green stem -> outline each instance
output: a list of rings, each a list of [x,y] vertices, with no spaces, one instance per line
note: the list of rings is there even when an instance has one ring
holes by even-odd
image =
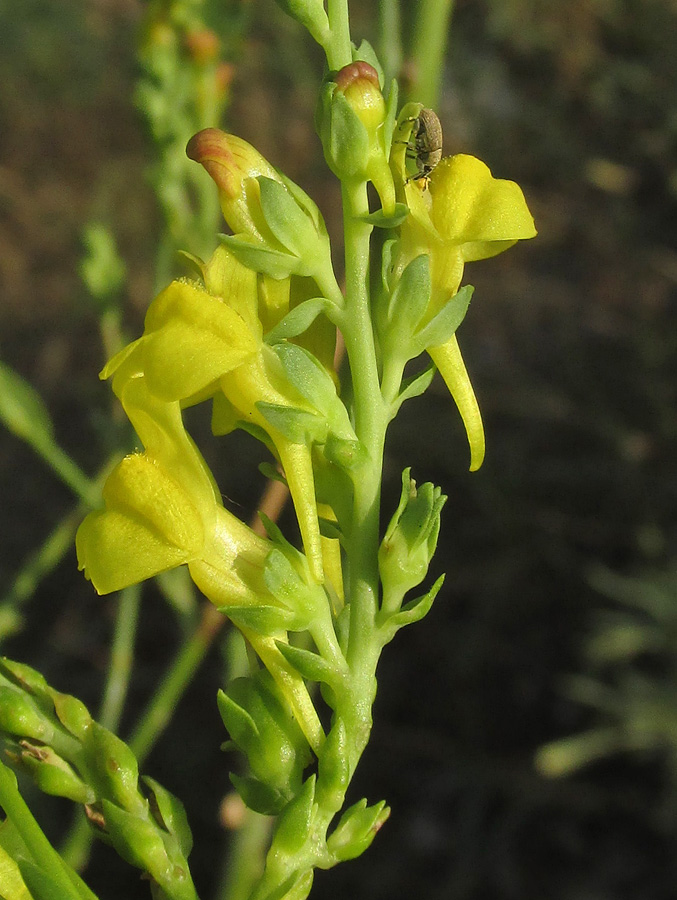
[[[403,54],[401,38],[401,21],[400,0],[380,0],[379,7],[379,36],[380,58],[384,68],[385,84],[389,84],[391,80],[398,77],[402,66]]]
[[[348,0],[328,0],[327,8],[331,36],[329,45],[326,49],[328,65],[331,70],[338,70],[352,62],[352,52],[350,36]]]
[[[272,820],[268,817],[260,815],[246,808],[243,819],[229,844],[226,864],[219,888],[216,893],[216,900],[249,900],[253,889],[261,877],[265,864],[266,851],[270,840]]]
[[[108,676],[98,721],[105,727],[112,731],[117,731],[128,688],[132,665],[141,593],[141,586],[137,584],[122,590],[119,596],[115,628],[112,643]]]
[[[356,435],[366,450],[366,461],[355,474],[352,524],[348,544],[350,621],[349,638],[346,656],[352,678],[347,694],[341,701],[339,714],[344,718],[350,739],[350,768],[352,772],[367,742],[371,726],[371,708],[375,693],[375,671],[380,649],[375,638],[375,620],[378,607],[379,580],[377,559],[379,538],[380,499],[383,454],[388,416],[380,390],[369,296],[369,242],[372,228],[362,218],[369,212],[366,183],[343,185],[345,253],[346,257],[346,308],[344,335],[351,372]]]
[[[210,604],[205,604],[200,622],[183,644],[130,738],[128,743],[140,763],[145,759],[173,715],[177,703],[204,658],[216,635],[226,622],[225,617]]]
[[[47,462],[63,482],[86,504],[90,507],[96,507],[100,501],[100,490],[95,480],[88,478],[68,454],[55,443],[39,441],[32,444],[37,453]]]
[[[105,688],[99,719],[100,724],[112,731],[117,731],[128,688],[133,658],[133,649],[136,633],[141,593],[140,585],[134,585],[120,592],[107,681]],[[77,870],[83,868],[88,859],[93,837],[92,829],[80,811],[64,843],[61,852],[64,859]]]
[[[371,643],[377,605],[378,585],[377,561],[381,473],[386,421],[379,383],[369,297],[369,243],[372,227],[361,220],[368,212],[366,183],[343,185],[345,254],[346,258],[346,306],[344,337],[351,371],[356,435],[367,451],[367,460],[354,479],[354,508],[349,550],[350,568],[349,596],[351,605],[350,636],[347,657],[350,669],[359,668]]]
[[[421,102],[424,106],[434,108],[438,104],[445,51],[448,40],[450,22],[455,0],[420,0],[411,53],[412,75],[408,91],[408,98]]]

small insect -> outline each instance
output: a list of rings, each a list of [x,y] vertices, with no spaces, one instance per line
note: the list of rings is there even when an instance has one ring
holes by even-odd
[[[414,122],[408,143],[407,156],[415,160],[418,172],[407,178],[406,183],[416,180],[425,180],[425,188],[432,171],[441,160],[443,139],[441,124],[437,115],[432,109],[422,108],[417,116],[409,120]]]

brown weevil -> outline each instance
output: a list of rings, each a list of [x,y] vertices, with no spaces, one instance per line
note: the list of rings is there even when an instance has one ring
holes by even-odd
[[[408,144],[407,157],[414,159],[418,170],[417,173],[407,178],[406,183],[415,180],[425,179],[425,187],[434,168],[441,161],[443,138],[441,125],[437,114],[431,109],[423,107],[417,116],[411,120],[413,124]]]

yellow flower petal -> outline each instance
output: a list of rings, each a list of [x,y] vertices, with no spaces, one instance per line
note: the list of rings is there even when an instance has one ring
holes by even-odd
[[[183,282],[174,282],[151,303],[146,318],[146,342],[144,346],[144,370],[150,390],[159,397],[168,400],[183,399],[197,393],[255,353],[260,342],[241,317],[222,300],[191,284]],[[256,280],[251,283],[254,304],[256,302]]]
[[[100,594],[118,590],[186,562],[202,550],[205,535],[200,515],[183,488],[159,466],[155,460],[145,454],[138,454],[125,458],[111,474],[105,484],[103,494],[107,509],[88,514],[76,534],[76,548],[80,567]]]
[[[471,452],[470,471],[476,471],[483,463],[485,452],[485,439],[480,410],[455,336],[441,346],[428,348],[428,352],[441,374],[458,408],[465,427]]]
[[[436,229],[443,241],[456,244],[469,244],[501,242],[503,249],[518,240],[536,236],[534,223],[521,190],[515,182],[494,178],[486,165],[475,157],[460,154],[442,160],[432,174],[429,188],[432,200],[432,219]],[[467,259],[486,258],[476,246]],[[486,257],[501,251],[488,247]]]

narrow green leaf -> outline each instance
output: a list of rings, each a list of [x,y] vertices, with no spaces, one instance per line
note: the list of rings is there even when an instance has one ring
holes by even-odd
[[[48,411],[38,392],[24,379],[6,364],[0,362],[0,417],[9,431],[32,445],[50,443],[54,440],[53,425]]]
[[[242,237],[220,234],[219,238],[242,264],[254,270],[278,279],[286,278],[293,274],[307,274],[298,258],[290,254],[273,249],[262,243],[255,243],[246,240]]]
[[[275,641],[276,645],[287,661],[298,671],[301,676],[309,681],[331,683],[336,681],[337,673],[319,654],[293,646],[283,641]]]
[[[435,365],[431,363],[424,371],[419,373],[404,381],[396,402],[397,408],[405,401],[421,395],[426,391],[433,379],[436,369]]]
[[[388,617],[383,626],[384,631],[388,636],[386,642],[392,639],[397,630],[404,626],[420,620],[429,612],[437,595],[445,580],[444,573],[436,581],[427,593],[404,605],[400,611]]]
[[[289,312],[265,337],[266,342],[271,345],[283,340],[295,337],[305,332],[318,316],[332,306],[330,301],[322,297],[316,297],[303,302]]]
[[[431,291],[430,258],[427,253],[422,253],[408,264],[402,273],[392,293],[388,312],[390,323],[398,335],[405,333],[409,335],[413,329],[417,327],[430,302]]]
[[[151,777],[145,775],[142,780],[152,793],[156,808],[153,812],[160,825],[165,828],[168,832],[176,837],[180,849],[184,856],[188,856],[193,846],[193,840],[184,805],[179,799]]]
[[[417,348],[417,355],[428,348],[442,345],[453,335],[462,322],[466,314],[474,289],[473,285],[464,285],[444,306],[430,322],[419,331],[414,334],[412,341],[412,346]]]
[[[273,179],[259,175],[261,206],[265,220],[277,240],[294,256],[303,259],[315,251],[318,235],[311,220],[283,184]]]

